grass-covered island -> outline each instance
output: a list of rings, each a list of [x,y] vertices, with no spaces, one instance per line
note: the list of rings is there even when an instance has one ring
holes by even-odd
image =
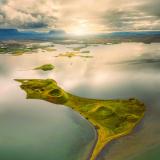
[[[35,68],[35,70],[39,70],[48,71],[53,70],[55,67],[51,64],[46,64]]]
[[[18,41],[7,41],[3,42],[0,42],[0,54],[9,54],[18,56],[23,54],[26,53],[37,52],[40,48],[44,53],[45,51],[49,52],[56,51],[56,49],[55,49],[53,44],[46,44],[42,42],[43,43],[37,43],[34,41],[20,41],[22,42]]]
[[[65,52],[67,53],[63,53],[56,56],[54,57],[66,57],[70,58],[75,57],[80,57],[86,58],[90,58],[94,57],[90,55],[85,55],[81,54],[78,52]],[[86,52],[84,53],[88,53],[90,52]]]
[[[48,101],[52,103],[58,104],[62,104],[67,106],[78,112],[94,125],[97,131],[98,137],[97,142],[94,148],[90,159],[95,160],[97,156],[105,145],[110,141],[114,139],[127,134],[131,132],[136,125],[143,117],[145,111],[145,107],[143,103],[136,99],[132,98],[133,99],[123,100],[118,99],[116,100],[107,100],[89,99],[76,96],[69,93],[65,91],[57,85],[56,81],[49,79],[44,80],[36,79],[18,79],[15,81],[22,82],[21,87],[27,94],[27,99],[40,99]]]

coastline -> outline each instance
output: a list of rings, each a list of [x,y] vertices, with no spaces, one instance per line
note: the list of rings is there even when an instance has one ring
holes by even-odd
[[[101,154],[103,151],[108,145],[108,144],[112,142],[112,141],[125,136],[131,134],[135,128],[143,119],[144,115],[145,116],[144,112],[143,115],[141,117],[141,119],[140,119],[129,129],[122,133],[116,134],[118,135],[111,136],[107,139],[106,139],[102,145],[103,146],[97,153],[95,149],[99,141],[100,135],[99,137],[98,131],[99,130],[94,127],[98,124],[93,120],[89,120],[85,117],[87,116],[85,115],[81,112],[79,112],[73,108],[70,108],[74,111],[77,112],[84,118],[85,118],[88,123],[92,126],[95,131],[96,135],[96,139],[93,146],[92,147],[90,152],[89,153],[87,160],[97,160],[97,158],[101,156]]]
[[[87,160],[90,160],[93,152],[96,146],[98,139],[98,133],[93,124],[89,121],[84,117],[82,116],[84,118],[85,118],[85,119],[93,129],[95,133],[95,139],[93,144],[88,155]]]
[[[134,127],[123,133],[119,134],[115,136],[113,136],[106,142],[104,146],[101,150],[93,160],[97,160],[97,158],[101,156],[101,154],[105,148],[106,147],[108,147],[108,144],[117,139],[123,137],[127,135],[132,134],[133,131],[138,124],[142,121],[145,114],[143,114],[142,117],[143,118],[139,120],[134,126]]]
[[[144,117],[147,115],[145,113],[142,118],[136,126],[135,126],[131,132],[123,136],[118,137],[114,139],[113,139],[106,144],[99,154],[97,158],[99,159],[100,158],[103,156],[104,156],[105,152],[107,149],[107,148],[112,147],[110,146],[114,143],[116,143],[116,139],[120,138],[124,138],[122,137],[126,136],[124,137],[129,136],[137,132],[142,125],[143,121],[144,121]]]
[[[90,124],[89,125],[93,130],[95,134],[95,136],[94,143],[93,143],[88,155],[86,160],[90,160],[93,152],[96,146],[98,139],[98,134],[97,130],[94,126],[92,122],[90,122],[87,118],[86,120],[86,116],[85,118],[80,112],[78,112],[75,110],[71,108],[64,105],[64,106],[68,108],[73,112],[74,112],[79,115],[82,119],[85,119],[86,123]]]
[[[126,135],[132,132],[136,125],[140,122],[144,115],[145,111],[145,104],[134,98],[131,98],[126,100],[122,100],[116,99],[112,100],[90,99],[76,96],[69,93],[65,91],[57,85],[56,81],[49,79],[44,80],[36,79],[22,79],[20,80],[16,80],[22,83],[21,88],[26,91],[27,95],[26,99],[40,99],[45,100],[52,103],[58,104],[62,104],[68,107],[77,112],[85,118],[94,127],[97,134],[96,140],[88,157],[90,157],[90,160],[96,160],[98,156],[102,151],[105,146],[111,141],[118,138]],[[108,121],[104,121],[104,119],[107,120]]]

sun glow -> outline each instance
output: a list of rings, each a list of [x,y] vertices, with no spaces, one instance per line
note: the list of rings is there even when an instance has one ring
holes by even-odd
[[[90,34],[90,31],[89,26],[86,21],[78,21],[78,22],[77,26],[75,26],[71,28],[70,33],[77,36],[81,36],[85,35]]]

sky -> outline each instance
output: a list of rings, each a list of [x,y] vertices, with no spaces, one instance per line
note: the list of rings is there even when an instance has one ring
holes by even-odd
[[[0,28],[16,28],[22,30],[49,31],[47,30],[61,29],[69,33],[73,33],[82,34],[104,32],[119,31],[160,30],[160,0],[103,0],[0,0]]]

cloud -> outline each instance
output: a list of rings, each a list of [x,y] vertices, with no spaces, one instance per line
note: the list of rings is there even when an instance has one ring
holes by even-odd
[[[48,24],[47,23],[39,22],[30,22],[32,23],[27,23],[23,25],[25,26],[21,26],[25,29],[33,29],[40,28],[44,28],[48,27]]]
[[[142,5],[138,7],[141,11],[142,10],[147,13],[153,16],[155,16],[160,17],[160,11],[159,7],[160,5],[160,1],[158,0],[146,0],[146,2]]]
[[[16,0],[14,1],[10,0],[6,1],[2,0],[4,1],[0,1],[0,13],[1,17],[0,21],[1,27],[18,28],[22,29],[31,28],[54,28],[55,26],[56,17],[53,15],[56,15],[56,10],[53,6],[52,1],[46,1],[48,2],[41,0],[38,1],[34,0]]]
[[[95,32],[111,31],[142,30],[160,30],[160,9],[159,11],[160,1],[158,0],[136,0],[132,1],[128,0],[103,0],[99,1],[95,0],[77,0],[79,1],[71,0],[11,0],[0,0],[0,27],[18,28],[23,29],[48,29],[59,28],[68,31],[72,30],[79,25],[84,25],[88,27],[88,30]]]
[[[114,31],[120,30],[118,31],[129,30],[156,30],[160,29],[160,21],[159,17],[158,17],[154,15],[148,14],[147,12],[143,12],[138,10],[128,10],[124,11],[113,10],[109,11],[104,16],[102,22],[106,25],[106,29],[111,30],[116,30]]]

